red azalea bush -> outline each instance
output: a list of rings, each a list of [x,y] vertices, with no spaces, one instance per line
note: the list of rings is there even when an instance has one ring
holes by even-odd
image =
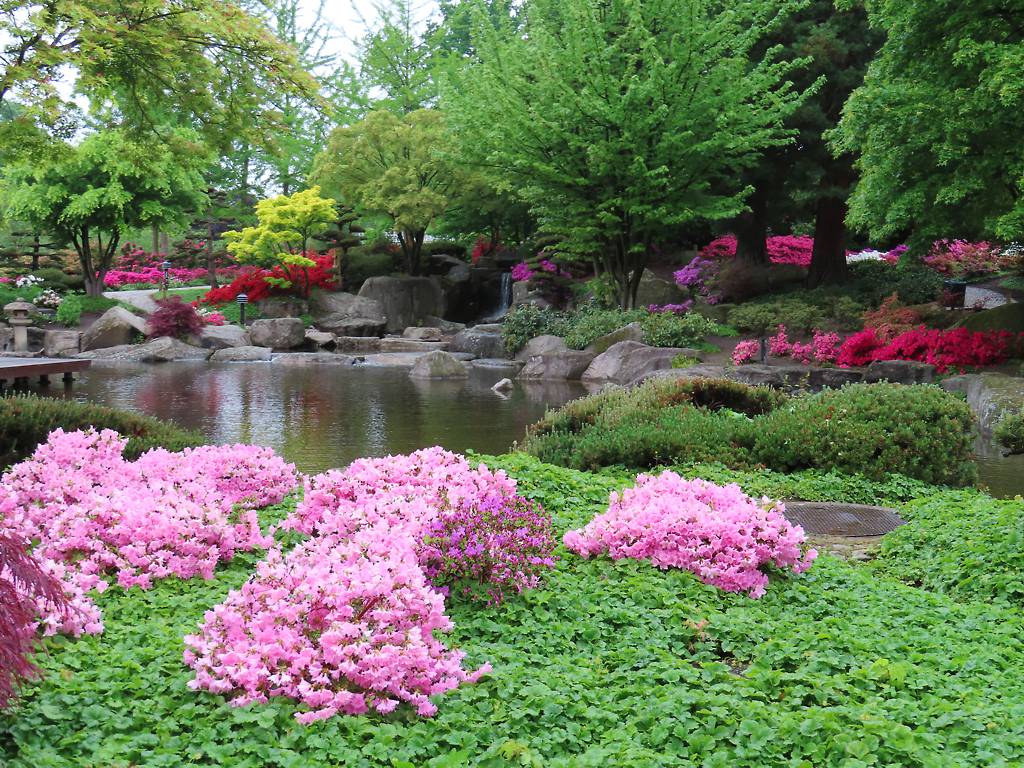
[[[911,330],[922,325],[923,319],[920,312],[914,309],[900,305],[898,294],[894,292],[882,302],[878,309],[866,311],[863,315],[864,327],[873,329],[879,337],[888,342],[901,333]]]
[[[959,370],[995,365],[1006,361],[1011,355],[1019,353],[1023,336],[1004,331],[973,332],[965,328],[946,330],[918,327],[887,339],[874,328],[867,328],[849,337],[840,348],[837,362],[841,367],[862,366],[876,361],[901,360],[922,362],[934,365],[941,374],[952,368]]]
[[[329,255],[306,254],[317,263],[314,267],[305,268],[298,266],[276,266],[271,269],[250,268],[239,273],[230,284],[211,290],[199,300],[203,303],[214,306],[233,302],[239,294],[246,293],[249,302],[257,302],[275,296],[296,296],[307,297],[313,288],[332,290],[336,287],[336,276],[333,256]]]
[[[197,312],[195,307],[188,303],[183,302],[179,297],[172,297],[155,301],[158,308],[150,316],[148,322],[148,338],[169,337],[183,339],[201,335],[205,324],[204,320]]]

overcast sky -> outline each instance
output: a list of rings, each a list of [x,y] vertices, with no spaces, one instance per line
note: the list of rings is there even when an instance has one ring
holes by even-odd
[[[365,33],[365,22],[373,23],[377,16],[377,6],[380,0],[328,0],[325,4],[325,14],[340,33],[338,44],[339,52],[351,60],[354,56],[355,50],[354,41]],[[437,0],[413,0],[414,17],[420,29],[437,9]],[[312,12],[318,4],[318,0],[303,0],[306,7]]]

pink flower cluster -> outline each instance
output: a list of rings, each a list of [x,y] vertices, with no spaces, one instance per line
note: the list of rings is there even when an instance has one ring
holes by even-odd
[[[814,241],[812,237],[791,235],[769,236],[766,241],[766,248],[771,263],[778,264],[790,264],[806,267],[810,265]],[[715,239],[700,251],[700,258],[717,261],[734,257],[737,249],[737,240],[735,236],[730,234]]]
[[[163,273],[161,269],[154,267],[143,267],[133,271],[119,270],[110,270],[104,277],[104,284],[110,288],[118,288],[128,285],[160,285],[163,281]],[[172,268],[168,270],[169,278],[177,282],[186,283],[200,279],[205,279],[208,275],[208,270],[204,268]]]
[[[522,282],[530,280],[534,273],[526,262],[520,262],[513,267],[511,271],[511,277],[514,282]]]
[[[784,325],[779,325],[775,335],[767,339],[769,354],[778,357],[790,357],[803,364],[817,363],[833,363],[837,360],[842,339],[837,333],[831,332],[815,331],[810,342],[791,342],[788,337],[788,332]],[[746,340],[738,343],[734,349],[732,356],[733,363],[737,365],[745,364],[759,357],[760,345],[757,340]]]
[[[731,357],[734,365],[741,365],[751,362],[760,357],[760,343],[756,340],[743,340],[738,343],[734,349]]]
[[[489,592],[508,584],[518,590],[535,585],[540,568],[550,566],[554,540],[542,510],[515,496],[515,480],[482,466],[473,469],[465,458],[434,447],[405,456],[360,459],[344,470],[333,470],[307,480],[303,500],[281,526],[312,536],[287,554],[275,547],[252,579],[206,615],[200,633],[186,638],[185,662],[197,672],[192,688],[235,695],[231,703],[240,705],[284,695],[310,707],[295,717],[305,723],[342,713],[389,712],[405,701],[424,717],[437,712],[429,697],[476,680],[491,669],[486,664],[474,671],[462,670],[463,653],[445,648],[433,633],[451,629],[438,583],[489,582]]]
[[[651,304],[647,306],[647,311],[656,314],[671,314],[680,315],[685,314],[691,310],[693,305],[693,300],[688,300],[681,303],[673,303],[661,305]]]
[[[922,259],[925,264],[940,273],[952,277],[960,277],[993,273],[1020,265],[1019,255],[1012,249],[1003,250],[998,246],[985,241],[972,243],[964,240],[940,240],[935,242],[927,255]]]
[[[759,503],[744,494],[738,485],[719,486],[700,479],[687,480],[668,470],[658,476],[638,475],[635,487],[612,494],[608,510],[590,521],[584,528],[566,533],[563,540],[567,548],[585,557],[606,553],[613,559],[629,558],[650,560],[658,568],[682,568],[695,574],[701,581],[726,591],[743,592],[754,598],[762,597],[768,584],[767,566],[801,573],[809,567],[818,554],[814,549],[802,550],[805,539],[804,531],[784,518],[784,505],[765,498]]]
[[[68,584],[73,599],[81,601],[89,590],[104,591],[112,574],[121,587],[149,588],[154,580],[171,576],[211,578],[217,563],[231,559],[235,552],[268,546],[271,540],[262,535],[255,509],[281,501],[297,484],[295,470],[269,449],[253,446],[207,446],[174,453],[160,449],[148,452],[133,462],[123,459],[122,452],[127,440],[111,430],[66,432],[58,429],[25,461],[13,466],[2,478],[2,488],[13,502],[0,521],[0,527],[10,527],[37,545],[34,553]],[[48,630],[98,631],[98,614],[88,610],[88,624],[61,628],[44,618]]]

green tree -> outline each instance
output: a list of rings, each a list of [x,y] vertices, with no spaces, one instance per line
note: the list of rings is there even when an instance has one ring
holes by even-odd
[[[433,222],[444,213],[459,185],[463,172],[451,157],[451,138],[441,113],[436,110],[422,109],[401,115],[377,109],[355,125],[335,129],[315,166],[313,178],[342,199],[351,199],[365,214],[387,216],[399,240],[408,272],[414,275],[419,274],[421,252],[426,232]]]
[[[320,187],[315,187],[289,195],[282,195],[260,201],[256,206],[257,224],[238,231],[224,232],[228,252],[240,263],[265,267],[284,266],[301,267],[305,275],[305,287],[307,295],[310,287],[308,269],[317,263],[307,255],[309,240],[326,230],[338,218],[335,201],[320,196]]]
[[[563,236],[565,248],[590,261],[596,257],[616,284],[619,304],[632,307],[651,246],[694,222],[735,217],[749,191],[735,180],[766,148],[791,142],[793,132],[782,125],[799,104],[800,96],[784,79],[792,65],[767,58],[752,66],[747,55],[758,39],[757,29],[791,7],[791,3],[749,2],[726,13],[707,0],[537,0],[528,6],[522,35],[506,36],[482,22],[475,48],[481,61],[457,75],[446,106],[463,140],[462,153],[504,174],[505,180],[530,206],[543,229]]]
[[[202,208],[206,201],[203,173],[210,160],[207,150],[194,133],[178,130],[166,132],[162,141],[140,140],[116,129],[91,134],[77,145],[55,144],[45,160],[36,159],[6,168],[3,183],[7,215],[53,234],[63,242],[72,244],[79,257],[88,294],[96,296],[103,291],[103,281],[125,231],[154,225],[186,224],[190,213]]]
[[[0,0],[0,104],[11,98],[29,107],[33,116],[46,123],[56,122],[73,104],[70,95],[58,88],[64,73],[71,71],[75,92],[88,98],[93,105],[113,104],[121,122],[146,127],[165,125],[169,114],[180,116],[180,120],[219,132],[242,121],[260,120],[261,92],[264,87],[313,97],[317,90],[313,79],[302,70],[292,49],[277,39],[261,20],[245,12],[237,3],[214,0],[52,0],[28,4],[11,0]],[[246,88],[233,87],[241,80]]]
[[[846,104],[837,144],[842,151],[857,152],[860,179],[851,198],[849,222],[879,239],[911,237],[911,245],[919,249],[940,236],[985,237],[1008,241],[1024,239],[1024,86],[1024,31],[1020,3],[1001,0],[870,0],[867,4],[870,22],[888,35],[865,79]]]
[[[414,6],[411,0],[389,0],[376,6],[375,27],[360,41],[359,62],[359,81],[370,97],[372,108],[376,110],[385,109],[402,115],[433,105],[437,97],[437,87],[434,77],[434,51],[429,41],[417,32]]]

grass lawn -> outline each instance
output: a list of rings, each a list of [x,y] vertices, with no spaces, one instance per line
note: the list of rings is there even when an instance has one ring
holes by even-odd
[[[0,718],[0,763],[11,768],[63,766],[386,766],[390,768],[458,766],[800,766],[1011,766],[1024,760],[1024,630],[1018,608],[936,594],[824,556],[800,577],[775,577],[761,600],[720,592],[682,571],[660,571],[643,562],[581,559],[560,548],[558,565],[541,587],[493,608],[448,601],[455,628],[445,642],[467,651],[467,668],[490,661],[493,674],[436,699],[441,710],[433,719],[419,719],[400,709],[391,716],[339,716],[304,727],[294,721],[295,704],[282,698],[260,706],[233,708],[220,696],[189,691],[190,670],[181,661],[183,635],[194,631],[205,611],[248,577],[259,557],[240,556],[209,582],[165,580],[148,592],[112,589],[98,599],[107,629],[103,636],[47,641],[46,680],[28,691],[20,707]],[[559,534],[581,525],[606,505],[608,491],[629,481],[615,471],[596,475],[558,468],[516,455],[494,459],[519,479],[522,493],[538,499],[553,513]],[[266,511],[266,523],[284,513],[280,508]]]

